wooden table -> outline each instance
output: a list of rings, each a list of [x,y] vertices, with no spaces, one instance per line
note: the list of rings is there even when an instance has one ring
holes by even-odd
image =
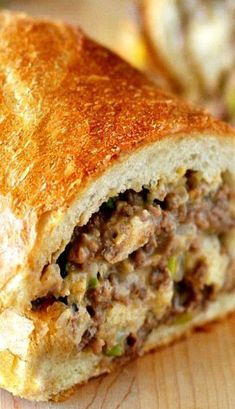
[[[0,409],[109,409],[235,409],[235,316],[223,322],[211,325],[204,331],[197,332],[190,338],[174,345],[138,359],[132,363],[111,375],[104,376],[91,381],[88,385],[79,388],[76,394],[69,400],[59,404],[49,403],[32,403],[13,397],[5,391],[0,392]]]

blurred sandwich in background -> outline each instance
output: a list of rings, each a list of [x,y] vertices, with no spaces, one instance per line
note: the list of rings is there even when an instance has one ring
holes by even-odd
[[[157,79],[162,78],[170,89],[190,101],[201,105],[218,117],[235,125],[235,4],[234,0],[138,0],[135,5],[138,12],[138,26],[131,23],[137,33],[130,43],[130,28],[122,35],[122,53],[125,52],[128,59],[132,58],[132,62],[137,66],[154,75]],[[128,51],[128,44],[133,49]],[[141,48],[141,53],[135,52]]]

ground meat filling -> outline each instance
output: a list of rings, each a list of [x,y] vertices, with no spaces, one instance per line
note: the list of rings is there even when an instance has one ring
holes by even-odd
[[[234,193],[226,175],[222,175],[212,184],[206,183],[199,172],[187,171],[184,176],[179,178],[176,182],[166,184],[162,181],[156,186],[142,189],[139,193],[129,190],[103,204],[97,213],[92,216],[87,225],[75,228],[72,239],[65,252],[57,261],[60,267],[61,283],[56,294],[50,294],[32,301],[33,312],[48,307],[54,302],[61,302],[78,314],[82,311],[86,326],[77,346],[79,351],[90,347],[95,354],[102,354],[108,357],[136,354],[152,329],[164,324],[182,324],[192,319],[197,312],[204,309],[209,301],[214,299],[218,293],[233,291],[235,287],[235,257],[231,242],[235,240]]]

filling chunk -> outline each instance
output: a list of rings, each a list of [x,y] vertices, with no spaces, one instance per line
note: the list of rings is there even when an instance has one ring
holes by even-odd
[[[230,178],[227,174],[220,175],[212,184],[208,184],[199,172],[189,170],[171,184],[160,180],[156,186],[146,186],[139,192],[128,190],[109,200],[100,207],[85,226],[75,228],[71,241],[56,263],[48,266],[44,269],[41,280],[48,292],[32,302],[32,310],[35,314],[63,308],[57,323],[65,332],[69,324],[73,331],[73,339],[79,351],[90,348],[94,353],[110,358],[129,355],[138,353],[147,336],[153,329],[163,324],[180,325],[193,319],[194,315],[206,308],[208,302],[216,298],[218,294],[233,291],[235,287],[235,197]]]

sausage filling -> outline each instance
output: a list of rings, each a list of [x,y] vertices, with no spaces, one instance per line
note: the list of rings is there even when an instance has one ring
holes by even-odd
[[[75,335],[78,350],[91,349],[96,354],[101,354],[110,357],[126,356],[137,353],[151,330],[162,324],[180,325],[193,319],[194,315],[206,308],[208,302],[216,298],[218,294],[233,291],[235,287],[235,199],[227,173],[221,175],[215,183],[208,185],[199,172],[187,171],[177,182],[169,184],[161,183],[154,187],[145,187],[139,192],[129,190],[103,204],[85,226],[75,228],[71,241],[64,252],[59,258],[56,264],[46,267],[42,277],[45,283],[53,282],[52,289],[47,295],[32,301],[32,310],[37,312],[63,304],[66,317],[70,314],[76,327]]]

